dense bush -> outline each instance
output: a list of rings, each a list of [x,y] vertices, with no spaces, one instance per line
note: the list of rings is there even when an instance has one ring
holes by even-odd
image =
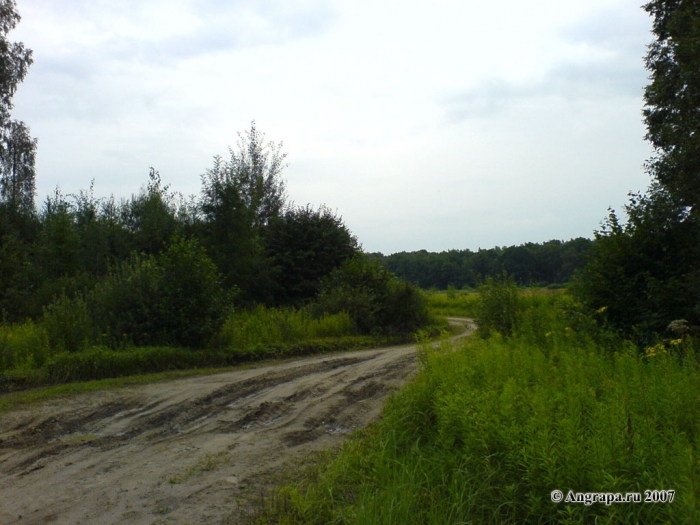
[[[477,310],[476,320],[478,327],[478,333],[483,337],[487,337],[492,333],[497,332],[504,336],[510,336],[517,328],[521,306],[518,288],[511,277],[505,273],[496,278],[490,277],[478,288],[479,299]]]
[[[153,256],[133,254],[130,258],[113,266],[107,275],[95,288],[88,298],[95,325],[100,332],[99,338],[112,347],[118,347],[128,343],[139,345],[151,344],[166,338],[160,322],[162,317],[159,311],[160,303],[160,284],[162,272]]]
[[[316,210],[310,206],[287,209],[281,216],[272,218],[264,233],[264,244],[277,273],[282,278],[278,280],[275,295],[275,304],[300,306],[309,302],[318,294],[322,279],[360,251],[357,240],[343,223],[341,219],[329,209],[323,206]]]
[[[221,327],[228,312],[227,303],[216,268],[203,249],[194,241],[175,236],[166,251],[156,257],[136,254],[112,267],[88,294],[61,295],[43,311],[42,325],[48,333],[51,347],[59,351],[79,351],[89,343],[107,345],[115,349],[129,345],[172,344],[176,346],[200,347],[208,343]]]
[[[201,347],[209,342],[214,335],[218,333],[228,313],[228,303],[224,294],[216,267],[204,250],[196,241],[176,237],[167,250],[158,257],[157,261],[160,274],[157,317],[163,336],[163,342],[188,347]]]
[[[698,265],[700,258],[700,215],[690,213],[680,201],[658,186],[653,186],[648,194],[633,196],[626,210],[629,220],[623,225],[612,211],[597,235],[597,243],[590,262],[577,276],[571,287],[577,297],[593,311],[604,311],[604,320],[642,342],[649,342],[658,334],[664,334],[669,323],[675,320],[685,319],[692,326],[700,325],[700,273]]]
[[[93,322],[88,311],[88,306],[83,296],[77,295],[71,299],[66,294],[62,294],[54,302],[44,309],[41,325],[47,333],[50,346],[55,352],[76,352],[82,350],[93,340],[95,335]]]
[[[386,332],[411,332],[419,329],[429,321],[425,297],[419,289],[399,279],[376,262],[369,261],[362,255],[349,260],[338,269],[331,273],[322,286],[315,308],[320,311],[330,313],[347,312],[353,320],[361,333]]]

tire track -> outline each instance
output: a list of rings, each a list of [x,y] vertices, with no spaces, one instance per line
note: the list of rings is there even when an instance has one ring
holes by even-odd
[[[415,368],[415,346],[406,346],[351,352],[330,356],[319,356],[235,370],[219,374],[86,394],[4,413],[0,419],[0,522],[4,525],[44,523],[109,525],[126,523],[140,525],[175,523],[241,523],[245,516],[247,497],[264,489],[270,476],[291,460],[340,443],[348,433],[378,417],[386,395],[400,386]]]

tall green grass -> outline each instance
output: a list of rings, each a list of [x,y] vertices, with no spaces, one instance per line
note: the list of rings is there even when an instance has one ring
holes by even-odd
[[[259,306],[252,310],[234,313],[228,317],[216,341],[221,346],[237,348],[244,348],[260,344],[293,343],[309,339],[340,337],[356,335],[354,324],[347,313],[343,312],[337,314],[315,317],[307,309],[278,309]]]
[[[280,489],[260,522],[307,524],[573,524],[640,524],[655,523],[692,524],[700,522],[700,371],[692,340],[688,338],[642,351],[618,339],[615,352],[593,331],[568,295],[523,298],[516,328],[509,339],[493,332],[488,339],[474,337],[454,345],[446,340],[436,347],[425,341],[419,353],[420,375],[388,402],[381,422],[348,442],[337,457],[324,463],[303,482]],[[549,496],[554,491],[625,493],[675,489],[673,503],[627,503],[613,504],[553,503]]]
[[[427,294],[427,301],[429,310],[433,315],[454,316],[458,316],[474,318],[477,314],[477,307],[479,298],[476,293],[454,292],[432,292]]]
[[[40,323],[29,322],[13,325],[0,325],[0,392],[19,390],[34,386],[119,377],[164,371],[217,366],[230,366],[246,361],[294,356],[363,348],[403,342],[406,336],[394,338],[358,335],[352,320],[344,313],[315,317],[307,310],[267,309],[262,307],[230,314],[221,330],[207,348],[197,350],[164,346],[133,346],[125,339],[123,346],[115,349],[90,338],[90,326],[85,320],[84,310],[73,310],[67,306],[73,303],[67,300],[48,310]]]
[[[31,369],[42,366],[53,353],[49,343],[49,337],[47,331],[30,320],[22,324],[0,325],[0,371],[16,369]]]

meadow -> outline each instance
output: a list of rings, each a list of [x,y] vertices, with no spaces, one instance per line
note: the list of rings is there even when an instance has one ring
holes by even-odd
[[[259,516],[259,523],[306,524],[632,524],[661,523],[690,524],[700,522],[700,463],[697,456],[700,433],[700,371],[694,342],[686,333],[641,349],[596,321],[604,312],[588,312],[565,292],[521,293],[511,285],[490,281],[473,308],[482,325],[500,326],[455,344],[443,339],[438,345],[424,339],[419,350],[420,371],[417,377],[388,401],[381,421],[351,437],[339,452],[323,456],[318,464],[275,493]],[[621,494],[638,493],[643,503],[593,503],[591,493]],[[553,502],[551,494],[556,490],[581,502]],[[465,312],[472,297],[450,298]],[[445,308],[447,298],[434,299],[430,299]]]

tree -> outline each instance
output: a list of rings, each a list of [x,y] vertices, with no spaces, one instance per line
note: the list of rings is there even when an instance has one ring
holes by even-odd
[[[645,102],[644,115],[648,131],[646,137],[656,149],[656,156],[648,162],[647,169],[660,183],[679,198],[683,204],[694,207],[696,214],[700,199],[700,3],[693,1],[669,0],[653,0],[643,7],[654,17],[653,32],[656,38],[650,45],[645,64],[651,75],[651,83],[646,87],[644,97]]]
[[[628,219],[623,225],[612,211],[597,237],[595,255],[576,280],[574,289],[579,298],[615,326],[645,342],[655,333],[662,333],[672,321],[682,319],[692,324],[700,324],[700,7],[697,2],[677,0],[653,0],[643,7],[654,17],[653,32],[656,38],[650,45],[645,65],[651,73],[651,82],[645,89],[645,107],[643,111],[647,127],[647,138],[655,148],[655,157],[648,161],[646,168],[655,181],[645,194],[631,194],[630,203],[625,208]]]
[[[214,167],[206,172],[202,177],[205,202],[215,206],[226,188],[230,187],[235,188],[242,204],[249,210],[253,227],[258,228],[265,225],[283,209],[286,198],[285,186],[281,173],[285,166],[286,153],[281,153],[282,143],[276,144],[265,141],[265,135],[258,131],[253,120],[250,131],[239,133],[238,152],[229,146],[230,160],[226,163],[219,156],[215,157]]]
[[[3,229],[18,229],[18,219],[34,212],[35,179],[35,161],[36,139],[31,138],[28,127],[22,122],[10,120],[10,113],[13,108],[12,99],[19,83],[23,81],[32,62],[32,51],[25,48],[22,43],[10,43],[7,38],[8,33],[21,21],[14,0],[0,0],[0,202],[6,224]]]
[[[621,224],[615,213],[611,212],[600,231],[596,233],[597,240],[592,260],[576,277],[573,289],[578,298],[591,308],[605,315],[598,316],[627,333],[635,333],[643,341],[652,333],[662,333],[672,320],[685,319],[693,325],[700,323],[700,281],[698,271],[700,224],[696,216],[690,216],[685,205],[679,199],[656,183],[645,195],[633,195],[625,209],[628,219],[627,224]]]
[[[229,147],[231,157],[227,162],[217,155],[214,159],[214,166],[202,176],[202,187],[201,210],[204,221],[202,225],[208,251],[222,273],[226,287],[238,286],[241,290],[240,301],[272,302],[273,284],[272,266],[263,249],[261,237],[262,230],[275,217],[279,215],[284,206],[286,197],[281,173],[286,155],[280,152],[282,144],[267,143],[252,121],[251,130],[239,135],[238,152]]]
[[[124,222],[133,234],[134,246],[136,251],[151,254],[157,254],[167,245],[169,240],[175,232],[177,227],[176,212],[173,202],[175,198],[173,194],[168,193],[169,185],[163,186],[160,175],[154,168],[150,168],[148,185],[137,196],[133,196],[129,204],[124,207]]]
[[[423,327],[429,320],[425,298],[422,292],[414,286],[398,278],[388,270],[377,262],[368,260],[363,254],[358,254],[330,273],[323,283],[315,308],[320,313],[332,313],[347,312],[360,332],[365,334],[374,333],[410,333]]]
[[[357,240],[339,218],[328,207],[322,206],[315,210],[310,206],[288,209],[285,213],[271,220],[264,232],[264,242],[267,253],[271,258],[273,266],[282,277],[275,292],[275,300],[276,304],[300,305],[310,300],[318,294],[321,280],[360,251]]]

